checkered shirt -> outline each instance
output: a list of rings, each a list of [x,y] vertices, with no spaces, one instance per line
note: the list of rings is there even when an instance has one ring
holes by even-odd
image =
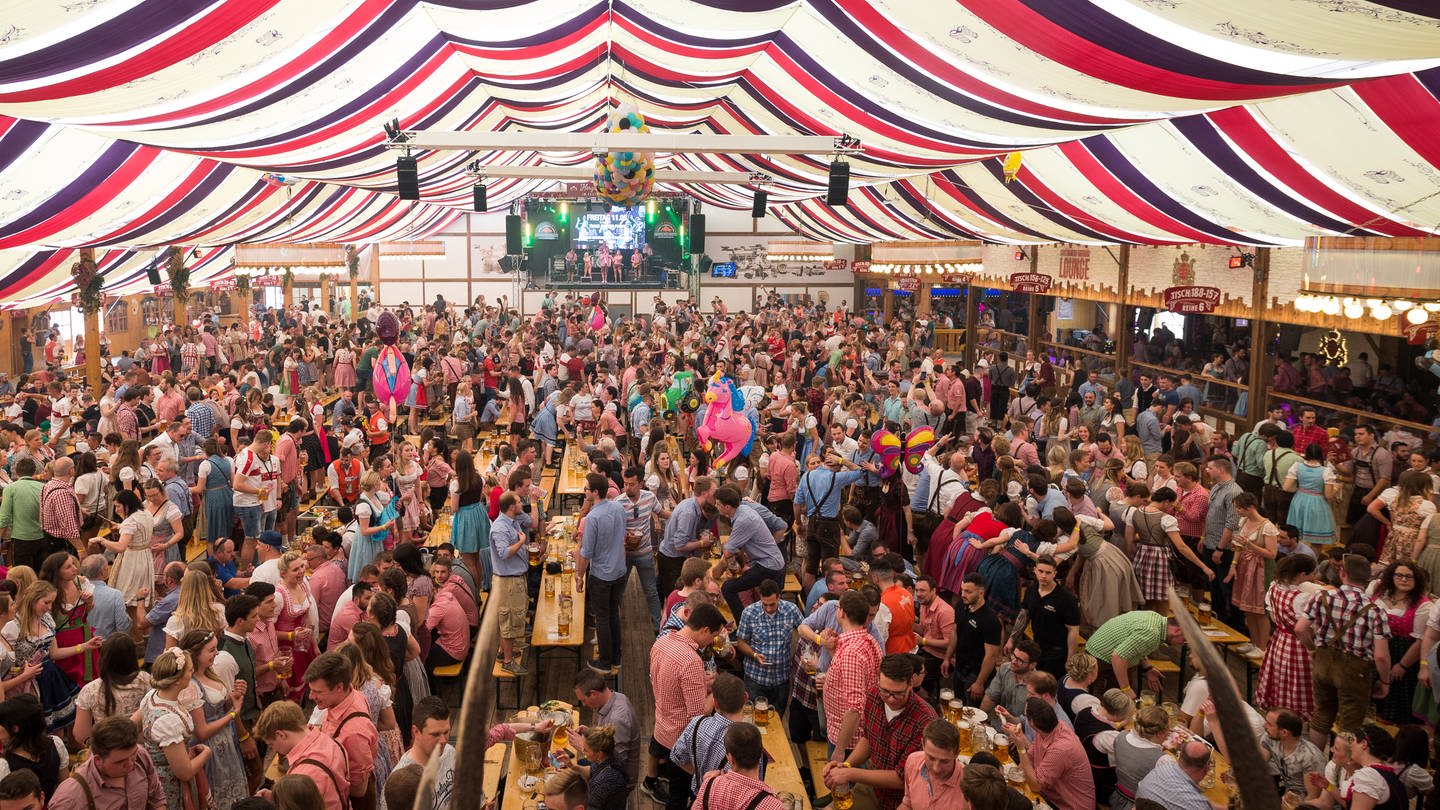
[[[766,613],[762,604],[758,601],[751,604],[742,611],[737,630],[737,638],[749,644],[755,652],[764,656],[767,662],[763,665],[748,656],[744,661],[744,675],[758,684],[766,686],[778,685],[786,680],[787,661],[792,639],[803,618],[798,607],[792,602],[781,598],[774,615]]]
[[[877,687],[880,661],[884,654],[878,642],[863,629],[844,632],[836,642],[835,654],[826,673],[824,688],[827,731],[832,744],[836,744],[846,711],[863,712],[867,696]]]
[[[1390,637],[1389,619],[1384,609],[1370,601],[1360,589],[1343,584],[1337,591],[1317,596],[1309,601],[1304,613],[1310,621],[1316,648],[1330,646],[1336,642],[1336,634],[1350,624],[1338,641],[1338,649],[1366,660],[1374,660],[1374,639]],[[1352,616],[1363,610],[1361,614],[1351,623]]]
[[[58,479],[52,479],[43,486],[41,494],[41,512],[40,519],[42,530],[53,537],[69,539],[78,539],[80,535],[81,514],[76,494],[71,482]]]
[[[650,659],[650,673],[655,712],[652,738],[667,749],[673,747],[678,736],[690,719],[702,713],[709,692],[704,664],[698,653],[697,646],[682,633],[676,632],[660,636],[652,647]]]
[[[746,810],[758,794],[767,794],[756,806],[754,810],[788,810],[774,793],[774,789],[767,784],[744,774],[726,771],[709,773],[697,791],[697,806],[707,810]],[[708,787],[709,793],[707,798],[706,791]]]
[[[689,765],[694,767],[690,788],[691,792],[698,791],[703,776],[713,770],[720,770],[726,768],[726,753],[723,738],[726,731],[734,722],[718,713],[710,713],[692,719],[682,732],[671,750],[671,761],[681,766]]]
[[[185,412],[190,422],[193,434],[203,440],[210,438],[214,429],[216,420],[214,410],[206,400],[200,400],[190,405]]]
[[[905,763],[909,755],[922,749],[924,727],[938,716],[937,712],[927,703],[912,694],[907,705],[894,720],[886,721],[885,706],[877,690],[872,689],[867,697],[861,727],[864,738],[869,742],[870,754],[869,768],[880,770],[891,770],[900,776],[903,784]],[[896,810],[904,796],[904,790],[875,788],[880,810]]]
[[[1319,444],[1322,450],[1328,453],[1329,445],[1329,435],[1327,429],[1318,425],[1309,426],[1297,425],[1292,430],[1294,440],[1293,449],[1302,456],[1310,444]]]
[[[803,657],[807,655],[814,655],[818,658],[820,651],[819,645],[801,638],[797,643],[793,664],[791,697],[805,707],[813,710],[818,708],[817,693],[814,676],[805,673],[801,662]]]

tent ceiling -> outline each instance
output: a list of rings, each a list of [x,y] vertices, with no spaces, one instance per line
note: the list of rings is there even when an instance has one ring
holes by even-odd
[[[821,204],[828,155],[660,154],[659,165],[678,171],[766,172],[774,213],[810,237],[846,241],[962,237],[1005,241],[1295,243],[1310,235],[1431,233],[1439,224],[1440,14],[1412,0],[992,0],[738,0],[545,0],[477,3],[472,0],[214,0],[182,14],[164,0],[94,0],[63,4],[8,2],[0,32],[0,300],[56,294],[67,279],[39,273],[48,251],[85,245],[148,248],[172,243],[218,245],[247,241],[371,241],[433,235],[469,205],[469,160],[511,166],[588,166],[589,153],[421,152],[421,204],[399,202],[379,122],[397,117],[405,129],[595,132],[617,105],[635,105],[658,130],[695,133],[853,135],[866,147],[853,162],[851,205],[837,210]],[[691,182],[679,188],[715,205],[749,207],[749,187]],[[552,184],[550,180],[496,179],[488,185],[492,208]],[[1005,184],[998,164],[1013,149],[1026,152],[1019,177]],[[265,181],[267,171],[295,179],[289,187]]]

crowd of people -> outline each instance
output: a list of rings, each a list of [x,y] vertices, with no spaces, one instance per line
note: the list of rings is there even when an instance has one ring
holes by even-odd
[[[1250,717],[1278,790],[1309,806],[1383,807],[1430,791],[1430,731],[1440,714],[1430,678],[1440,626],[1430,599],[1440,577],[1440,454],[1418,442],[1394,444],[1367,423],[1327,431],[1311,409],[1278,408],[1228,443],[1198,414],[1191,376],[1141,372],[1120,387],[1082,370],[1066,380],[1047,359],[984,350],[971,368],[930,348],[927,327],[907,318],[887,323],[769,294],[751,312],[703,311],[685,300],[624,320],[572,292],[525,316],[504,301],[394,309],[415,385],[403,403],[376,399],[376,308],[353,322],[307,303],[223,327],[213,315],[106,358],[104,390],[93,392],[47,367],[0,383],[0,527],[7,569],[0,583],[1,806],[13,796],[42,795],[52,806],[377,807],[410,805],[421,767],[439,757],[436,807],[451,806],[455,759],[435,672],[469,660],[484,593],[500,616],[500,667],[525,676],[527,621],[541,579],[527,545],[544,542],[551,501],[539,484],[570,444],[588,460],[573,587],[586,591],[597,653],[575,678],[574,700],[597,720],[571,736],[581,757],[545,784],[547,806],[621,808],[636,789],[669,808],[777,809],[758,732],[741,711],[761,697],[782,717],[804,763],[806,742],[824,741],[828,764],[803,774],[814,792],[871,808],[1003,808],[1038,794],[1053,807],[1210,807],[1203,788],[1216,749],[1233,759],[1257,754],[1228,747],[1203,675],[1192,675],[1167,713],[1157,660],[1182,654],[1168,592],[1245,633],[1259,672]],[[750,451],[717,468],[695,432],[711,403],[673,395],[727,377],[757,431]],[[641,729],[632,701],[611,687],[637,623],[656,634],[648,655],[654,727]],[[923,426],[937,438],[892,467],[871,441],[883,429],[902,437]],[[632,570],[645,602],[644,619],[620,611]],[[988,733],[955,720],[960,705],[984,712]],[[980,735],[1004,750],[955,760]],[[300,521],[316,502],[335,520]],[[274,753],[288,766],[279,778],[265,766]],[[427,543],[448,520],[450,542]],[[495,741],[521,729],[501,723]]]

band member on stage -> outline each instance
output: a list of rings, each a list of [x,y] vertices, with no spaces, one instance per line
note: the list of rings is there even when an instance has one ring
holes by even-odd
[[[584,263],[584,279],[589,280],[593,280],[593,257],[592,253],[587,251],[584,255],[583,261]]]
[[[577,256],[575,251],[572,247],[565,255],[564,260],[567,273],[573,273],[576,268]]]
[[[632,276],[635,281],[639,281],[642,276],[642,272],[643,258],[640,250],[636,249],[632,253],[630,258],[632,270]]]

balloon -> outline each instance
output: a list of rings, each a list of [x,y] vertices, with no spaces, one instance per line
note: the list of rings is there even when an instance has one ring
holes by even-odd
[[[934,429],[928,426],[922,426],[912,430],[907,436],[905,441],[904,458],[906,469],[913,474],[918,474],[923,467],[923,458],[925,454],[936,442],[936,437]]]
[[[606,323],[605,313],[598,304],[593,307],[589,323],[592,330],[597,331],[603,329]]]
[[[737,400],[743,408],[744,401],[733,381],[717,373],[711,379],[704,398],[708,405],[704,419],[695,429],[703,449],[710,450],[713,441],[722,445],[719,455],[715,459],[716,468],[721,468],[740,455],[749,453],[758,427],[753,417],[734,408]]]
[[[383,405],[388,405],[393,415],[396,405],[402,404],[410,391],[411,379],[409,367],[403,355],[394,344],[384,346],[374,362],[373,387],[378,400]]]
[[[880,457],[879,472],[882,478],[889,478],[898,472],[903,454],[903,442],[898,436],[887,430],[880,430],[872,433],[871,444],[872,450]]]
[[[598,195],[620,206],[633,207],[642,203],[651,193],[654,183],[654,164],[649,153],[625,152],[613,152],[598,156],[594,174],[594,181]],[[648,133],[649,129],[639,112],[622,110],[620,115],[612,124],[609,131],[615,133]]]

